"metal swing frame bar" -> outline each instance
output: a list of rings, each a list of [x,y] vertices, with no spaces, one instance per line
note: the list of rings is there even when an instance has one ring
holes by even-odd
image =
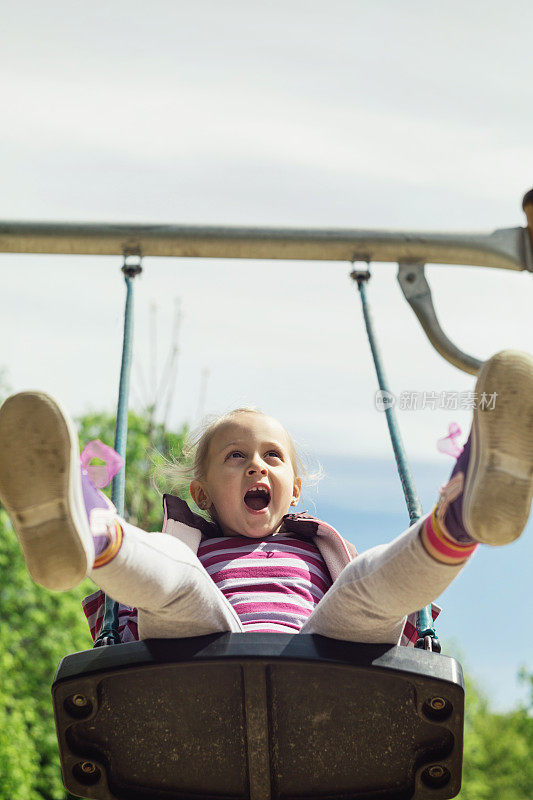
[[[520,227],[496,230],[491,233],[443,233],[345,229],[320,229],[128,224],[0,221],[0,252],[96,255],[121,255],[127,252],[136,252],[144,256],[194,258],[224,258],[385,262],[414,262],[465,265],[533,271],[533,253],[527,229]]]
[[[399,232],[383,230],[279,228],[89,223],[0,221],[0,252],[78,255],[128,255],[188,258],[312,260],[357,262],[390,262],[399,264],[398,279],[403,292],[434,348],[447,360],[458,368],[471,374],[476,374],[481,364],[481,360],[465,353],[450,340],[441,328],[433,304],[430,288],[423,272],[426,264],[479,266],[533,272],[533,226],[498,229],[490,233],[463,233]]]
[[[141,256],[192,258],[313,260],[359,262],[396,262],[399,266],[398,279],[403,292],[435,349],[448,361],[464,371],[475,374],[482,362],[458,349],[444,332],[438,322],[424,270],[426,263],[476,266],[533,272],[532,230],[520,227],[496,230],[487,234],[372,231],[352,229],[290,229],[93,223],[11,222],[0,222],[0,252],[76,255],[119,255],[124,257],[126,297],[123,347],[115,439],[115,447],[124,460],[126,455],[127,422],[133,329],[133,279],[141,270]],[[411,520],[418,518],[421,512],[396,423],[389,408],[386,416]],[[363,273],[352,273],[359,286],[365,320],[381,389],[386,389],[386,381],[374,337],[365,293]],[[96,645],[118,642],[118,604],[106,597],[104,623]],[[421,637],[436,638],[429,605],[419,613],[417,628]],[[124,466],[114,480],[113,499],[119,513],[123,512],[125,473]],[[132,255],[138,257],[138,263],[132,266],[127,259]]]

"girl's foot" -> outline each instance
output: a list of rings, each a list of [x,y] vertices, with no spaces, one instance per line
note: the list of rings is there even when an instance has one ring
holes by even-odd
[[[436,548],[440,553],[441,559],[451,563],[467,556],[477,542],[501,546],[518,538],[527,524],[533,496],[533,358],[526,353],[510,350],[500,352],[485,362],[480,371],[476,385],[476,400],[470,436],[446,486],[441,491],[440,500],[431,518],[427,520],[423,538],[431,553]],[[442,558],[446,545],[450,543],[455,553],[447,553],[448,558]]]
[[[8,398],[0,409],[0,498],[11,519],[21,544],[30,574],[35,581],[49,589],[60,590],[72,588],[82,581],[94,563],[95,551],[105,550],[113,538],[109,531],[110,526],[115,526],[115,511],[109,501],[92,487],[86,476],[80,478],[80,464],[77,433],[71,420],[55,400],[42,392],[22,392]]]

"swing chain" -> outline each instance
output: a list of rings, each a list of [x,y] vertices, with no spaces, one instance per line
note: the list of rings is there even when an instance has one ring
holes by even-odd
[[[132,356],[133,322],[133,279],[142,272],[142,253],[138,246],[124,247],[122,269],[126,285],[126,298],[124,318],[124,332],[115,435],[115,449],[122,457],[125,465],[128,421],[129,385]],[[118,603],[109,596],[104,594],[104,614],[100,633],[95,642],[94,647],[108,646],[120,643]],[[124,514],[125,466],[113,477],[112,492],[112,500],[120,516]]]
[[[411,474],[393,406],[384,409],[394,455],[406,502],[411,526],[423,516],[422,507],[419,500],[413,478]],[[357,283],[360,296],[367,335],[373,359],[380,390],[390,395],[390,391],[386,377],[366,295],[366,286],[371,276],[368,260],[365,270],[356,270],[352,261],[353,269],[349,276]],[[427,606],[416,614],[416,627],[418,639],[414,647],[440,653],[441,647],[433,623],[431,606]]]

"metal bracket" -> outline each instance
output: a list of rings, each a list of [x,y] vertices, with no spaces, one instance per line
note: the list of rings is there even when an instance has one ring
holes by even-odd
[[[470,374],[476,375],[484,362],[461,351],[445,334],[437,318],[432,299],[431,290],[424,273],[425,263],[399,263],[398,280],[404,295],[420,322],[423,329],[432,345],[442,357],[454,366]]]
[[[94,643],[93,648],[114,645],[122,643],[118,631],[113,631],[112,629],[108,629],[108,635],[102,636],[102,633],[98,636]]]
[[[121,269],[126,277],[133,278],[142,272],[142,254],[140,248],[136,247],[131,248],[124,248],[123,255],[124,262]]]
[[[363,270],[357,270],[354,268],[350,275],[353,280],[357,282],[358,286],[362,283],[368,282],[371,276],[369,269]]]

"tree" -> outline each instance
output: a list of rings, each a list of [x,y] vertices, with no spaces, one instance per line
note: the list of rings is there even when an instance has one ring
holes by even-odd
[[[91,647],[91,639],[80,608],[81,597],[95,589],[89,580],[74,590],[62,594],[48,591],[34,583],[28,575],[18,542],[5,511],[0,508],[0,572],[2,579],[0,586],[0,667],[2,676],[0,695],[0,799],[57,800],[66,796],[61,780],[50,692],[50,687],[59,661],[66,653]]]
[[[487,699],[470,679],[466,680],[465,739],[463,774],[463,787],[460,794],[461,800],[531,800],[533,784],[533,675],[523,671],[522,680],[530,685],[530,696],[528,702],[507,713],[496,713],[491,710]]]
[[[140,415],[130,410],[128,418],[128,432],[126,460],[125,507],[125,518],[145,531],[161,530],[162,510],[161,498],[150,477],[155,467],[171,460],[180,461],[184,441],[188,431],[187,425],[183,425],[177,433],[169,432],[162,423],[155,422],[150,409],[145,413]],[[115,416],[104,412],[87,414],[78,420],[78,428],[81,448],[91,439],[101,439],[104,443],[112,445],[114,440]],[[188,497],[188,490],[180,492],[180,496]],[[110,488],[106,491],[110,495]]]

